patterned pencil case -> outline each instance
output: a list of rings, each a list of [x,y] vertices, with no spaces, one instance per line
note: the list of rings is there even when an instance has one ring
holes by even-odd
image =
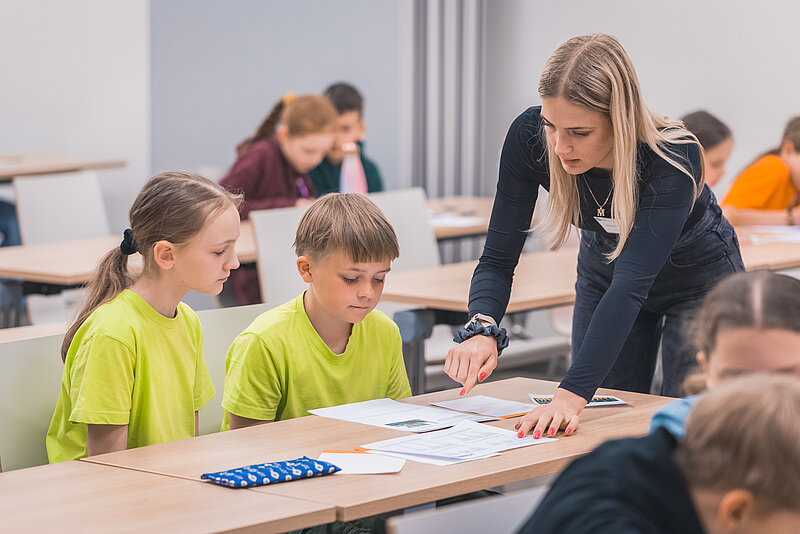
[[[257,464],[214,473],[205,473],[200,477],[213,483],[234,488],[244,488],[272,484],[306,478],[323,476],[333,474],[341,469],[330,463],[313,459],[305,456],[294,460]]]

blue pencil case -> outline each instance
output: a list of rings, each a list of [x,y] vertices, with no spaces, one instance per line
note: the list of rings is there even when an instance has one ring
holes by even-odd
[[[220,472],[203,474],[200,478],[213,483],[234,488],[244,488],[290,481],[299,479],[323,476],[333,474],[341,469],[330,463],[313,459],[304,456],[294,460],[257,464]]]

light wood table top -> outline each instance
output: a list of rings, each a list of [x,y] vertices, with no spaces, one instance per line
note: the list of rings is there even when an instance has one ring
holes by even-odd
[[[326,523],[335,520],[335,507],[301,499],[289,498],[246,490],[235,490],[209,484],[89,463],[72,461],[26,469],[0,473],[0,530],[7,532],[56,532],[60,533],[125,532],[195,532],[200,533],[223,532],[280,532]]]
[[[306,499],[336,506],[338,519],[347,520],[406,507],[559,471],[575,458],[588,452],[607,439],[646,434],[652,414],[672,399],[612,390],[600,390],[601,393],[613,393],[632,405],[585,409],[579,432],[567,438],[560,434],[558,441],[504,452],[495,457],[443,467],[408,461],[400,473],[383,475],[338,475],[257,488],[252,490],[281,496]],[[203,473],[269,461],[291,459],[304,455],[315,458],[325,449],[350,449],[370,442],[409,434],[405,432],[311,416],[93,457],[87,461],[192,479],[196,479]],[[473,392],[506,399],[529,402],[528,393],[549,394],[555,391],[558,383],[522,378],[479,384]],[[455,389],[411,398],[409,402],[424,404],[432,401],[456,398],[459,390]],[[511,430],[518,418],[488,423]]]
[[[551,307],[574,302],[578,247],[569,247],[558,251],[522,254],[516,271],[507,313]],[[382,300],[411,304],[429,308],[457,311],[468,311],[470,281],[478,261],[467,261],[433,268],[394,273],[387,277],[385,288],[382,295]],[[742,239],[740,244],[743,260],[747,270],[765,269],[776,270],[800,267],[800,243],[786,243],[774,242],[755,244],[748,239]]]
[[[0,155],[0,181],[9,181],[16,176],[23,176],[38,175],[85,170],[94,170],[125,167],[125,160],[90,160],[26,154],[18,154],[16,155]]]
[[[118,246],[123,239],[121,235],[70,242],[0,248],[0,278],[8,278],[43,283],[70,285],[86,283],[92,279],[98,262],[110,250]],[[241,234],[236,246],[237,254],[241,263],[256,262],[257,254],[252,224],[245,220],[241,227]],[[141,255],[132,255],[129,260],[132,270],[141,265]]]
[[[478,197],[456,196],[428,200],[427,205],[435,237],[440,240],[480,235],[487,233],[494,199],[490,197]],[[444,223],[450,217],[450,223],[459,223],[455,225]],[[458,218],[463,218],[460,224]]]
[[[119,246],[122,235],[101,238],[49,244],[0,248],[0,277],[43,283],[66,285],[82,284],[91,280],[97,264],[104,254],[113,248]],[[429,201],[432,210],[468,216],[485,217],[485,221],[481,225],[462,227],[433,227],[437,238],[453,238],[485,233],[488,226],[488,218],[491,211],[492,198],[466,197],[455,197]],[[257,247],[252,222],[246,219],[241,224],[241,233],[236,245],[237,254],[241,263],[255,263],[258,257]],[[134,262],[140,261],[135,254],[130,260]]]

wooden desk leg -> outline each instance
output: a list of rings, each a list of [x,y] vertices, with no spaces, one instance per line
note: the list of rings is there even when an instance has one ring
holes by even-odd
[[[393,317],[399,328],[403,342],[403,356],[406,369],[413,395],[425,393],[425,369],[426,365],[424,344],[426,339],[430,338],[435,320],[435,314],[433,310],[421,309],[396,312]]]

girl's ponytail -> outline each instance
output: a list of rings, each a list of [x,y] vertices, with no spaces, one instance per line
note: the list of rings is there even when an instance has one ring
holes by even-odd
[[[259,126],[251,137],[237,147],[237,156],[241,156],[255,143],[270,137],[274,134],[286,104],[292,99],[287,95],[280,99],[273,107],[265,119]]]
[[[64,362],[71,343],[77,331],[90,315],[101,305],[112,300],[126,288],[134,282],[128,271],[128,257],[118,247],[105,255],[98,265],[94,279],[88,286],[88,292],[82,303],[80,311],[72,324],[67,331],[61,346],[61,357]]]
[[[327,133],[335,131],[338,114],[335,108],[328,98],[320,95],[306,95],[296,96],[292,93],[288,93],[277,102],[253,135],[237,147],[237,156],[243,155],[254,143],[268,138],[275,134],[278,125],[286,126],[289,137],[294,137],[320,133]]]

